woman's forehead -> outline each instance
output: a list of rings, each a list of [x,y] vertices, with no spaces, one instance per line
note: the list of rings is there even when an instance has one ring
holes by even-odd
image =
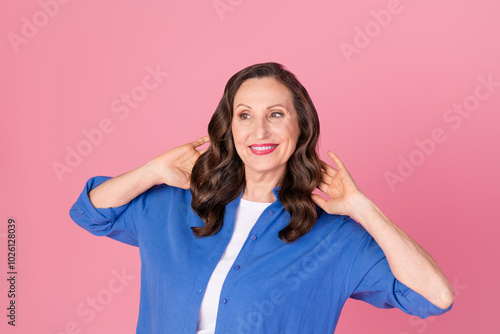
[[[254,78],[246,80],[240,87],[236,93],[234,99],[234,109],[241,105],[245,106],[249,108],[264,106],[266,108],[278,105],[282,105],[283,107],[288,108],[291,102],[291,97],[288,88],[273,78],[264,78]]]

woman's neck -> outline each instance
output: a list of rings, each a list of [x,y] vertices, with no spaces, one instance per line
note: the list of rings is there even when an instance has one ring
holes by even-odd
[[[276,199],[274,195],[273,190],[277,185],[280,181],[281,175],[264,175],[246,174],[245,187],[243,193],[242,198],[251,201],[258,202],[273,203]]]
[[[260,186],[256,187],[250,186],[246,184],[243,192],[242,199],[255,202],[271,203],[275,201],[276,199],[272,191],[275,187],[265,187],[264,184],[261,188]]]

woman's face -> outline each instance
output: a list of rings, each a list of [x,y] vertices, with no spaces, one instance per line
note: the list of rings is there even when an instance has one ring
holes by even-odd
[[[296,111],[291,97],[287,87],[280,83],[275,78],[265,77],[245,80],[238,90],[234,98],[232,127],[233,137],[237,153],[242,160],[245,166],[246,177],[259,178],[267,176],[280,178],[285,171],[287,161],[295,150],[300,133]]]

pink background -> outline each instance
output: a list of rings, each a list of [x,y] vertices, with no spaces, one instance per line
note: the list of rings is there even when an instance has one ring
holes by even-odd
[[[64,5],[51,0],[13,1],[1,13],[1,110],[0,320],[1,333],[135,333],[139,302],[140,266],[138,249],[107,238],[93,236],[74,224],[67,213],[89,177],[97,175],[115,176],[143,164],[166,150],[205,135],[207,124],[231,75],[250,64],[272,60],[286,65],[307,88],[319,112],[322,127],[320,153],[325,159],[328,148],[340,155],[360,187],[395,222],[431,254],[455,287],[456,298],[453,310],[442,316],[420,320],[397,310],[381,310],[363,302],[348,300],[335,333],[409,334],[420,333],[499,333],[498,323],[500,232],[498,215],[500,86],[480,87],[480,77],[500,82],[499,3],[493,0],[463,1],[312,1],[220,0],[228,9],[219,15],[212,1],[70,1]],[[17,327],[7,326],[7,218],[14,217],[17,223]],[[169,73],[149,92],[141,88],[148,67]],[[105,135],[96,135],[91,146],[83,132],[97,130],[102,122],[108,122]],[[410,161],[396,183],[391,186],[386,179],[387,172],[397,175],[402,159]],[[120,97],[131,92],[140,100],[128,113]],[[68,150],[79,149],[85,156],[66,164]],[[471,112],[462,116],[448,109],[465,102]],[[67,170],[58,177],[53,164],[66,165]],[[116,272],[123,272],[130,277],[122,282],[114,279]],[[98,312],[87,304],[97,297]],[[351,54],[343,53],[341,47],[350,48]],[[442,134],[432,139],[434,129]],[[415,142],[427,143],[422,150]]]

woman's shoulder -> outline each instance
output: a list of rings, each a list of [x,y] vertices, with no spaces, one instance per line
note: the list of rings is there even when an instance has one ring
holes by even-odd
[[[186,189],[170,186],[166,184],[159,184],[152,187],[145,192],[145,197],[149,200],[158,200],[162,201],[169,200],[175,202],[184,202],[186,201],[191,202],[191,198],[192,198],[190,189]]]
[[[315,225],[320,229],[325,229],[332,233],[334,233],[343,238],[348,239],[361,239],[365,237],[367,232],[364,227],[349,216],[345,215],[330,214],[326,212],[320,208],[318,208],[318,219]]]
[[[191,203],[191,193],[189,189],[185,189],[173,187],[166,184],[158,184],[153,186],[136,197],[132,200],[131,204],[144,212],[155,213],[164,213],[170,211],[175,208],[190,207]]]

